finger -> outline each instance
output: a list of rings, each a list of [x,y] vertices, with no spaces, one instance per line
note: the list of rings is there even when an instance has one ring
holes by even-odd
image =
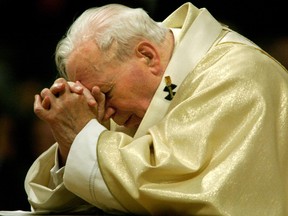
[[[104,115],[103,121],[106,121],[110,119],[111,117],[112,119],[112,117],[116,112],[117,111],[113,108],[109,107],[106,109],[106,111]]]
[[[75,82],[77,83],[69,81],[67,82],[70,88],[70,91],[74,93],[81,94],[82,94],[84,90],[83,85],[79,82]]]
[[[42,106],[42,101],[41,96],[37,94],[36,96],[35,94],[34,101],[34,112],[39,118],[43,119],[43,113],[45,109]]]
[[[48,110],[50,109],[52,104],[55,100],[57,96],[54,95],[50,90],[51,89],[45,88],[41,91],[40,96],[41,94],[41,105],[44,109]]]
[[[100,88],[97,86],[95,86],[93,87],[91,92],[95,100],[97,101],[98,105],[106,107],[105,106],[105,94],[101,92]]]
[[[40,93],[41,98],[43,99],[47,96],[49,95],[50,90],[48,88],[44,88]]]
[[[92,89],[92,94],[95,99],[97,103],[97,110],[98,108],[97,115],[98,113],[97,119],[100,121],[102,121],[104,117],[105,113],[105,100],[106,102],[105,94],[101,92],[99,87],[98,86],[94,86]]]
[[[59,96],[65,93],[66,92],[70,92],[70,88],[67,82],[64,78],[58,78],[51,87],[50,90],[55,96]]]
[[[91,93],[83,84],[78,81],[76,81],[76,84],[80,86],[81,86],[82,90],[83,88],[83,93],[87,100],[88,105],[91,107],[95,107],[97,104],[96,100],[95,99]]]
[[[51,102],[49,98],[50,97],[45,97],[42,101],[42,103],[41,104],[44,109],[49,110],[51,106]]]
[[[56,96],[60,95],[62,92],[65,92],[65,83],[54,83],[50,88],[51,93],[55,95]]]
[[[55,80],[54,83],[67,83],[66,79],[62,78],[59,78]]]

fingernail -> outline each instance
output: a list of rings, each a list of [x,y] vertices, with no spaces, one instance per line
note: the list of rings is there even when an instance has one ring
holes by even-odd
[[[90,106],[95,106],[96,105],[96,101],[93,99],[89,99],[88,103],[89,103]]]

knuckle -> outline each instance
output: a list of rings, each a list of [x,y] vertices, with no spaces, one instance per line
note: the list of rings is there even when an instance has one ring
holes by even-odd
[[[42,98],[43,96],[44,98],[45,94],[46,96],[49,90],[48,88],[44,88],[41,92],[40,94]]]
[[[34,106],[34,112],[38,117],[42,117],[43,110],[39,107],[38,106]]]
[[[63,78],[59,78],[55,80],[55,83],[63,83],[68,82]]]

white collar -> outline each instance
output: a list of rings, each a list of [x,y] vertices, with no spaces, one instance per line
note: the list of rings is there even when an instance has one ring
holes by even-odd
[[[166,69],[165,73],[159,86],[151,102],[141,123],[134,136],[136,138],[145,135],[150,127],[161,121],[161,119],[165,116],[168,109],[171,101],[166,100],[167,92],[162,91],[166,87],[165,80],[165,76],[171,76],[172,82],[178,86],[176,89],[177,90],[188,73],[192,71],[197,64],[201,59],[207,52],[218,38],[222,30],[222,26],[217,22],[209,12],[204,8],[199,11],[199,15],[195,19],[193,23],[189,28],[176,48],[170,61]],[[175,31],[175,32],[177,36],[177,32]]]
[[[172,31],[174,38],[174,52],[175,50],[178,45],[180,41],[180,38],[181,28],[170,28],[171,32]]]

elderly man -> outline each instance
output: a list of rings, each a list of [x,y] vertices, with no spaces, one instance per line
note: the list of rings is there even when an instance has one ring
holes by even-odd
[[[73,23],[63,40],[59,42],[56,52],[56,62],[62,77],[35,97],[34,109],[36,114],[50,125],[57,142],[34,162],[26,177],[25,186],[33,211],[71,212],[94,207],[110,212],[139,214],[222,215],[286,215],[288,206],[288,77],[286,69],[256,45],[237,33],[222,25],[204,8],[198,9],[190,3],[185,3],[161,23],[156,23],[142,10],[114,4],[87,10]]]

